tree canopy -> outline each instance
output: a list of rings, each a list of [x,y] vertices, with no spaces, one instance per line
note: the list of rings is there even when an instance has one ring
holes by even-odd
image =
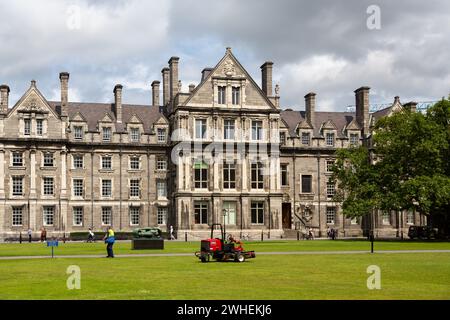
[[[337,190],[335,200],[342,202],[343,211],[346,216],[352,217],[366,215],[371,209],[392,210],[416,210],[431,217],[435,215],[444,215],[448,219],[450,208],[450,100],[443,99],[428,109],[426,114],[404,110],[392,114],[378,120],[372,134],[372,146],[346,149],[337,151],[337,160],[333,170],[333,178],[337,184]]]

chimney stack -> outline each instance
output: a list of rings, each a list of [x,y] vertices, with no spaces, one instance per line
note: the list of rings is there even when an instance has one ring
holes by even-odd
[[[179,58],[177,57],[171,57],[168,63],[169,63],[170,75],[169,77],[170,81],[170,99],[173,103],[174,97],[177,95],[179,86],[178,75],[178,70]]]
[[[0,86],[0,112],[7,113],[8,109],[9,99],[9,95],[10,89],[8,85],[3,84],[3,85]]]
[[[304,96],[305,100],[306,121],[313,127],[314,127],[315,123],[315,98],[316,94],[313,92],[311,92]]]
[[[267,61],[260,67],[262,72],[262,91],[269,97],[273,96],[272,89],[272,76],[273,62]]]
[[[117,84],[114,88],[113,92],[114,92],[115,101],[114,108],[116,119],[116,120],[118,123],[122,123],[122,90],[123,86],[121,84]]]
[[[61,72],[59,76],[60,77],[61,91],[61,116],[66,117],[68,114],[68,89],[69,73],[67,72]]]
[[[160,81],[153,81],[151,85],[152,87],[152,105],[155,106],[159,106],[160,104],[159,92],[160,90]]]
[[[409,102],[403,105],[403,106],[405,109],[411,111],[409,112],[415,113],[417,110],[417,102],[410,101],[412,102]]]
[[[355,92],[356,112],[356,119],[359,124],[363,130],[363,134],[366,138],[369,134],[369,93],[370,87],[365,86],[353,91]]]
[[[163,104],[165,107],[168,103],[170,99],[169,82],[170,75],[169,77],[170,69],[166,67],[162,69],[161,74],[162,72],[163,86]]]
[[[195,84],[189,84],[189,93],[192,93],[193,92],[195,88]]]
[[[202,73],[202,75],[201,82],[202,82],[206,79],[213,69],[214,68],[207,67],[209,68],[204,68],[201,73]]]

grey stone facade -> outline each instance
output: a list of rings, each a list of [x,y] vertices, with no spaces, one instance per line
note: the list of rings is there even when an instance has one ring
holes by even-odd
[[[305,111],[282,110],[279,104],[279,86],[272,83],[273,62],[262,64],[262,86],[256,84],[228,47],[225,54],[214,68],[204,68],[199,85],[189,85],[189,92],[182,92],[178,73],[180,59],[173,56],[162,70],[162,96],[159,81],[153,81],[151,105],[143,106],[124,104],[122,100],[122,85],[116,85],[113,91],[114,101],[110,104],[69,102],[69,73],[60,73],[61,101],[47,101],[39,91],[35,81],[14,106],[8,107],[9,86],[0,85],[0,238],[7,238],[30,228],[36,233],[44,226],[50,235],[93,229],[102,231],[108,224],[117,230],[128,231],[136,227],[159,226],[164,230],[173,225],[179,237],[198,239],[207,236],[210,223],[226,223],[228,232],[244,237],[255,238],[266,237],[277,238],[289,236],[295,230],[303,232],[312,227],[317,236],[324,236],[328,227],[337,229],[340,236],[361,236],[368,225],[368,221],[343,218],[340,204],[332,201],[332,186],[327,183],[330,176],[329,167],[337,148],[346,148],[353,144],[370,143],[370,131],[376,119],[403,108],[397,98],[391,107],[369,115],[369,87],[363,87],[355,91],[356,113],[315,111],[316,94],[310,93],[305,96]],[[376,214],[373,223],[379,236],[398,236],[412,224],[423,224],[425,219],[416,213]]]

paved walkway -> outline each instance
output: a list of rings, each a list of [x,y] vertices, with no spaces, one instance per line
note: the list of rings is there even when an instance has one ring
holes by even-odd
[[[359,254],[370,254],[370,251],[358,251],[354,250],[352,251],[295,251],[273,252],[256,252],[256,256],[263,255],[336,255]],[[152,257],[176,257],[185,256],[194,257],[194,253],[157,253],[153,254],[123,254],[114,256],[117,258],[129,258]],[[414,253],[450,253],[450,250],[379,250],[374,253],[389,254]],[[0,260],[14,260],[37,259],[51,259],[51,256],[8,256],[6,257],[0,257]],[[105,258],[105,255],[60,255],[53,258]]]

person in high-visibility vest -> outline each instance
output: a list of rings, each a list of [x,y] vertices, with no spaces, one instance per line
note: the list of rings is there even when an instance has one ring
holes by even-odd
[[[107,245],[107,258],[114,258],[113,247],[114,241],[115,243],[115,238],[113,229],[110,227],[107,228],[107,233],[106,233],[104,238],[105,242]]]

